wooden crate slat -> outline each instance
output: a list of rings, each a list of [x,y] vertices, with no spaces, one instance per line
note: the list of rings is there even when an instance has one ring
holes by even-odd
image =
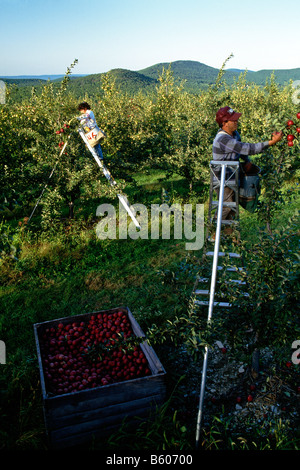
[[[157,379],[151,375],[143,378],[109,385],[85,391],[86,392],[94,392],[92,393],[86,393],[82,396],[82,392],[75,392],[73,397],[69,396],[60,396],[65,400],[52,400],[48,400],[45,405],[46,411],[50,417],[56,418],[60,416],[65,416],[74,413],[87,411],[97,406],[98,408],[112,405],[116,403],[128,403],[132,397],[137,398],[144,398],[152,395],[153,394],[162,394],[164,387],[160,377]]]
[[[146,416],[150,412],[149,403],[151,400],[152,406],[158,406],[161,402],[161,398],[158,394],[157,396],[149,397],[145,399],[131,401],[124,406],[117,404],[106,409],[102,408],[100,411],[96,409],[92,413],[92,409],[89,413],[80,415],[75,415],[65,422],[61,421],[52,429],[48,427],[49,432],[57,438],[74,435],[94,429],[98,429],[100,434],[106,425],[120,425],[125,418],[132,417]]]
[[[76,435],[69,435],[64,437],[60,436],[58,439],[53,432],[49,434],[52,444],[52,449],[59,449],[72,446],[76,443],[76,445],[85,443],[90,441],[94,438],[98,438],[108,436],[114,432],[118,431],[123,425],[126,425],[126,429],[133,429],[142,422],[146,421],[153,419],[153,415],[149,415],[149,414],[142,416],[140,414],[137,416],[126,416],[120,423],[110,424],[106,423],[106,425],[100,429],[99,428],[95,429],[87,430],[83,433],[81,432]]]

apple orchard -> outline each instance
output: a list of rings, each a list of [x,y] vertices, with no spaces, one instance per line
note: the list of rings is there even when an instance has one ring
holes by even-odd
[[[95,448],[113,450],[122,446],[129,450],[188,450],[194,447],[195,422],[204,347],[221,341],[224,349],[215,348],[208,376],[205,425],[201,444],[203,449],[299,449],[299,408],[300,366],[292,362],[292,345],[300,336],[299,313],[299,205],[300,108],[293,98],[293,84],[280,87],[272,75],[263,87],[249,82],[245,73],[229,86],[222,68],[216,82],[195,94],[187,93],[169,69],[163,71],[153,92],[129,95],[118,88],[109,73],[103,76],[101,88],[92,96],[75,97],[68,89],[68,73],[62,82],[46,84],[32,92],[30,97],[15,104],[12,87],[0,109],[0,265],[1,296],[0,339],[5,345],[6,364],[1,364],[0,395],[1,449],[47,449],[40,396],[40,382],[32,324],[69,317],[69,321],[49,327],[41,339],[41,351],[47,385],[54,395],[74,393],[151,375],[147,362],[126,316],[122,311],[109,315],[96,314],[85,321],[73,321],[72,316],[128,305],[167,371],[168,400],[152,423],[138,424],[134,435],[128,430],[94,443]],[[278,144],[251,158],[260,168],[261,193],[255,214],[241,210],[239,249],[242,253],[247,267],[247,297],[236,287],[227,286],[228,296],[240,306],[224,314],[216,314],[211,328],[207,328],[207,309],[201,308],[195,313],[189,305],[196,274],[207,278],[210,267],[203,262],[203,250],[186,250],[186,240],[137,239],[99,239],[96,234],[98,206],[107,202],[117,207],[117,191],[124,190],[132,204],[178,204],[203,205],[207,211],[212,141],[218,129],[215,119],[216,109],[229,105],[242,114],[239,125],[242,142],[270,141],[272,133],[282,131],[285,137]],[[101,144],[105,163],[118,183],[118,189],[109,185],[78,136],[77,105],[87,98],[100,126],[108,136]],[[29,224],[28,219],[46,183],[46,189]],[[258,356],[260,367],[253,375],[253,358]]]

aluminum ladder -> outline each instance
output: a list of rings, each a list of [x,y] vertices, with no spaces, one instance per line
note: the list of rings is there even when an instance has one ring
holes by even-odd
[[[239,228],[239,161],[210,161],[210,188],[208,214],[208,226],[206,236],[206,242],[203,254],[204,257],[213,259],[213,263],[211,277],[211,286],[210,291],[206,288],[210,278],[197,276],[193,292],[195,305],[209,306],[209,315],[212,311],[213,307],[231,307],[231,304],[224,299],[226,295],[221,292],[217,291],[218,295],[221,297],[219,301],[215,299],[217,277],[217,273],[225,270],[231,274],[228,283],[245,284],[243,277],[245,270],[242,265],[243,261],[240,253],[231,252],[219,252],[222,227],[232,226],[236,228],[236,236],[239,237],[238,226]],[[235,218],[232,220],[222,220],[222,213],[223,207],[230,207],[235,213]],[[234,202],[228,202],[224,201],[224,187],[228,187],[234,191]],[[219,265],[220,258],[229,262],[229,266]],[[206,249],[212,241],[214,244],[214,252]],[[219,196],[218,200],[213,200],[217,190],[219,190]],[[230,174],[226,181],[226,170],[230,170]],[[212,231],[215,231],[215,238],[213,241],[211,235]]]
[[[78,132],[90,153],[91,153],[102,172],[112,187],[116,186],[117,184],[108,169],[104,164],[102,160],[99,156],[96,150],[90,144],[83,129],[80,127],[78,130]],[[117,195],[119,200],[131,218],[135,226],[139,229],[141,228],[139,223],[135,216],[132,208],[129,204],[127,197],[125,194],[118,193]]]
[[[247,284],[243,277],[246,272],[245,267],[234,265],[237,261],[242,262],[242,258],[241,254],[233,252],[219,252],[222,227],[230,225],[238,227],[239,219],[239,161],[210,161],[210,192],[208,214],[208,227],[206,241],[206,247],[211,240],[210,236],[213,224],[216,223],[216,228],[213,251],[204,250],[203,256],[212,258],[212,266],[210,284],[210,290],[206,289],[209,282],[209,278],[197,277],[194,287],[193,294],[193,302],[195,306],[208,306],[208,314],[207,323],[210,324],[214,308],[231,308],[232,304],[226,299],[226,295],[217,291],[217,275],[220,271],[225,270],[230,273],[228,283]],[[205,388],[209,347],[206,345],[204,356],[202,372],[196,430],[196,446],[198,448],[201,429],[202,413]],[[235,220],[222,220],[222,215],[223,207],[231,207],[235,212]],[[235,191],[235,202],[224,202],[224,190],[225,186],[229,187]],[[230,266],[219,265],[220,258],[231,260],[234,264]],[[214,193],[219,190],[218,200],[214,201]],[[215,300],[216,291],[221,296],[221,300]],[[230,169],[230,176],[226,181],[226,170]],[[237,279],[231,277],[232,273],[238,275]],[[205,288],[201,288],[201,284],[205,284]],[[214,213],[217,208],[217,215]]]

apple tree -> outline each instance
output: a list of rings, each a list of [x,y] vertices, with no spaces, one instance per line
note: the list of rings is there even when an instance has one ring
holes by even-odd
[[[77,100],[67,92],[68,80],[72,69],[69,68],[63,80],[57,88],[52,81],[46,84],[39,93],[33,90],[31,98],[20,105],[13,105],[2,109],[1,118],[5,123],[6,138],[1,150],[1,165],[5,171],[6,185],[5,190],[10,192],[23,207],[24,215],[29,215],[46,184],[47,189],[40,203],[43,229],[55,225],[55,220],[63,215],[66,207],[68,216],[73,217],[74,201],[81,201],[81,205],[87,198],[98,197],[113,190],[102,179],[99,170],[92,157],[87,151],[77,132],[78,124]],[[64,142],[68,142],[65,151],[61,154]],[[54,168],[53,177],[49,178]]]

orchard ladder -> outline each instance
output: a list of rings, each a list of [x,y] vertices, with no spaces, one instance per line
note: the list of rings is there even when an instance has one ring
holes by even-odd
[[[117,184],[116,182],[107,168],[104,164],[102,160],[99,156],[96,150],[90,144],[83,129],[80,127],[78,130],[78,132],[85,144],[87,148],[90,152],[94,158],[99,167],[109,182],[111,186],[115,186]],[[140,229],[141,228],[135,216],[131,207],[129,206],[127,198],[124,194],[118,193],[117,195],[120,201],[127,212],[131,218],[136,227]]]
[[[230,252],[228,253],[219,251],[220,247],[221,234],[222,226],[226,226],[230,225],[238,227],[239,209],[239,161],[210,161],[210,192],[208,214],[208,227],[206,245],[210,242],[214,241],[214,251],[208,251],[204,248],[204,256],[212,258],[212,266],[210,284],[210,290],[198,288],[200,285],[209,283],[209,278],[205,278],[198,276],[195,283],[193,294],[195,306],[208,306],[208,315],[207,324],[211,322],[214,307],[220,307],[229,308],[233,305],[226,299],[226,295],[221,292],[216,292],[220,299],[216,301],[215,298],[218,272],[225,269],[228,273],[237,273],[243,276],[246,270],[241,266],[234,265],[230,266],[219,265],[219,257],[235,262],[243,259],[239,253]],[[201,427],[203,402],[206,378],[209,347],[206,346],[203,362],[198,411],[196,433],[196,447],[198,447]],[[229,207],[236,212],[234,220],[222,220],[223,207]],[[224,201],[224,189],[226,186],[232,188],[235,195],[234,202],[228,202]],[[246,284],[243,279],[234,279],[230,278],[227,283]],[[211,236],[212,226],[216,223],[215,235],[214,240]],[[217,190],[218,196],[218,200],[214,201],[214,195]],[[204,296],[209,297],[209,300],[202,300]],[[213,211],[217,208],[217,214]]]
[[[28,225],[30,221],[41,199],[46,189],[47,189],[48,183],[52,177],[60,158],[65,150],[69,140],[71,136],[71,134],[69,134],[68,138],[64,144],[60,152],[58,159],[55,164],[50,173],[49,178],[48,176],[48,181],[45,185],[36,203],[32,212],[27,221],[27,223]]]

